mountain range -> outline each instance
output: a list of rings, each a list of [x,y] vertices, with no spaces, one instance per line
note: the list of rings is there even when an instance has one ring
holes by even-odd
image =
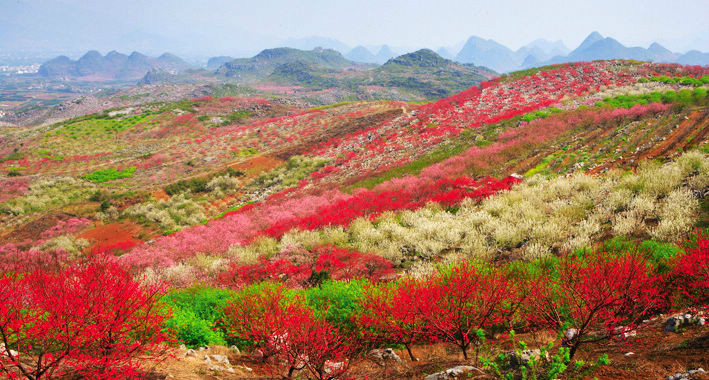
[[[152,57],[136,52],[127,55],[112,51],[104,56],[92,49],[77,60],[73,60],[65,56],[60,56],[44,63],[39,68],[38,75],[50,78],[63,78],[89,80],[133,80],[141,78],[151,69],[158,68],[174,74],[193,67],[177,56],[167,53],[162,54],[158,57]]]
[[[696,65],[704,65],[709,64],[709,53],[704,53],[694,50],[683,54],[672,52],[656,42],[651,44],[648,48],[636,47],[627,47],[611,37],[605,37],[594,31],[588,35],[576,49],[569,51],[561,41],[553,42],[542,40],[537,40],[515,51],[491,39],[486,40],[475,36],[470,37],[455,58],[458,62],[471,63],[491,68],[499,72],[506,72],[553,64],[580,61],[590,61],[604,59],[627,59],[647,61]]]

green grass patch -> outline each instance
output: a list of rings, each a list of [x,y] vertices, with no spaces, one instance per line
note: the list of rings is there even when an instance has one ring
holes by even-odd
[[[233,112],[226,116],[224,121],[220,124],[223,126],[231,125],[232,124],[241,122],[242,120],[247,118],[253,115],[252,111],[246,110],[238,110],[234,112]]]
[[[83,176],[82,178],[88,181],[96,183],[102,183],[114,180],[128,178],[134,174],[136,167],[129,167],[122,170],[120,170],[113,168],[99,170]]]
[[[528,178],[537,174],[542,174],[546,175],[550,174],[548,168],[549,164],[555,159],[558,153],[556,153],[546,157],[537,165],[533,168],[526,172],[524,176]]]

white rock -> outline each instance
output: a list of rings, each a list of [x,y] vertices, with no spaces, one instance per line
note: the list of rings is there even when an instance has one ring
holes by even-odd
[[[475,368],[470,366],[459,366],[437,373],[432,374],[425,377],[424,380],[444,380],[457,378],[465,375],[471,371],[475,370]]]
[[[634,355],[634,352],[628,352],[623,355],[626,356],[626,357]]]
[[[227,369],[228,368],[217,365],[212,365],[214,366],[209,366],[207,369],[210,371],[214,371],[219,372],[227,370]]]
[[[207,355],[208,358],[217,363],[223,364],[230,365],[230,363],[228,357],[224,355],[220,355],[215,354],[211,355]]]
[[[185,354],[186,357],[197,357],[197,353],[192,349],[188,349]]]
[[[570,328],[569,330],[568,328],[564,334],[564,335],[567,340],[572,340],[577,336],[578,332],[578,330],[574,328]]]

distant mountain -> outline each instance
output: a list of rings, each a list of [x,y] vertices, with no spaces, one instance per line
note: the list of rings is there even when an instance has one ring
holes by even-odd
[[[346,58],[352,61],[358,62],[369,63],[378,63],[377,58],[370,50],[365,47],[360,45],[356,47],[346,54],[345,55]]]
[[[343,43],[333,38],[317,36],[294,39],[288,39],[282,42],[282,46],[289,47],[301,50],[312,50],[319,47],[325,49],[331,49],[336,50],[342,53],[349,51],[350,47]]]
[[[235,60],[224,65],[219,71],[239,69],[233,72],[254,82],[284,86],[298,86],[312,90],[336,88],[346,91],[354,91],[353,96],[369,96],[367,88],[371,86],[381,88],[396,89],[397,92],[423,99],[436,99],[454,94],[499,74],[485,68],[454,62],[444,58],[429,49],[423,49],[389,59],[386,63],[380,66],[369,65],[345,66],[346,60],[333,65],[331,57],[325,62],[320,55],[324,52],[277,49],[274,51],[265,51],[253,58],[246,60]],[[254,72],[262,73],[271,70],[266,77],[256,78]],[[305,57],[309,59],[299,59]]]
[[[685,65],[709,65],[709,52],[705,53],[696,50],[692,50],[682,55],[677,59],[677,63]]]
[[[522,61],[516,57],[514,52],[505,46],[490,39],[486,40],[476,36],[471,36],[467,41],[461,50],[456,56],[456,61],[464,63],[471,63],[476,65],[488,67],[499,72],[505,72],[517,69]]]
[[[222,65],[215,73],[225,76],[238,78],[244,81],[262,79],[270,75],[274,71],[276,67],[288,63],[301,62],[305,64],[312,64],[320,66],[324,68],[333,68],[340,69],[357,65],[356,63],[348,60],[335,50],[318,48],[307,51],[290,48],[277,48],[264,50],[252,58],[235,59]]]
[[[602,40],[603,40],[603,36],[599,33],[596,31],[594,31],[588,35],[577,48],[573,50],[570,54],[575,54],[587,49],[588,48],[594,44]]]
[[[455,56],[448,48],[442,47],[438,49],[437,48],[436,53],[442,57],[447,59],[452,60],[456,57]]]
[[[555,41],[551,41],[544,39],[538,39],[526,45],[522,48],[534,49],[536,48],[549,55],[549,56],[564,55],[568,54],[570,51],[561,40]]]
[[[382,45],[382,46],[376,55],[376,62],[381,64],[386,62],[390,59],[395,57],[396,53],[387,45]]]
[[[438,98],[452,95],[498,75],[497,73],[488,69],[468,64],[462,64],[442,57],[430,49],[422,49],[417,51],[399,56],[391,59],[381,66],[372,70],[373,77],[372,84],[393,87],[398,87],[416,91],[423,94],[428,98]]]
[[[429,49],[422,49],[417,51],[399,56],[391,59],[384,64],[381,69],[385,70],[392,66],[401,66],[425,68],[438,68],[453,64],[455,63],[442,57],[436,53]]]
[[[516,62],[520,62],[523,67],[531,62],[539,62],[548,60],[556,56],[565,55],[569,53],[569,49],[560,40],[555,42],[550,41],[543,39],[538,39],[514,51]]]
[[[224,64],[233,60],[237,58],[226,56],[219,56],[217,57],[213,57],[209,58],[207,64],[206,68],[210,70],[214,70],[217,69]]]
[[[596,41],[587,46],[581,46],[575,50],[566,57],[566,61],[590,61],[600,59],[624,59],[647,60],[653,60],[652,54],[645,49],[640,47],[626,47],[613,38],[608,37]]]
[[[178,76],[161,68],[156,67],[147,72],[137,83],[139,85],[145,85],[162,84],[173,83],[177,81]]]
[[[137,52],[133,52],[129,56],[113,51],[103,57],[99,52],[91,50],[75,61],[65,56],[60,56],[42,64],[39,69],[38,75],[46,77],[75,79],[95,81],[108,80],[134,80],[144,77],[148,71],[154,68],[159,68],[175,74],[193,67],[175,55],[166,53],[156,58],[147,56]]]
[[[570,62],[616,59],[628,59],[645,61],[704,65],[709,63],[709,53],[694,51],[683,54],[674,53],[656,42],[650,45],[647,49],[640,47],[626,47],[615,39],[603,36],[595,31],[587,36],[578,47],[571,51],[560,41],[554,42],[542,39],[536,40],[514,51],[491,39],[486,40],[475,36],[470,37],[456,56],[456,61],[484,66],[500,72],[506,72],[540,66]]]
[[[647,51],[654,59],[652,60],[659,62],[671,62],[676,61],[679,57],[679,55],[670,51],[658,43],[654,42],[648,47]]]
[[[697,52],[688,56],[672,52],[656,42],[651,44],[647,49],[640,47],[626,47],[615,39],[608,37],[603,37],[599,32],[592,32],[580,45],[566,56],[557,56],[547,61],[536,63],[540,65],[580,61],[588,61],[604,59],[627,59],[669,63],[673,62],[689,64],[685,62],[693,62],[693,64],[708,64],[709,60],[702,56],[703,53]]]

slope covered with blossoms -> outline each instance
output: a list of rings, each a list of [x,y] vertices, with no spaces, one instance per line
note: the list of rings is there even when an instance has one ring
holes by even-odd
[[[43,127],[19,128],[4,136],[0,152],[0,217],[0,372],[12,378],[71,376],[129,378],[163,375],[169,370],[146,367],[167,357],[167,366],[188,366],[192,374],[282,378],[417,377],[439,363],[474,365],[483,377],[522,378],[533,372],[547,378],[570,378],[622,373],[627,369],[668,372],[666,360],[649,370],[647,345],[674,339],[659,324],[674,324],[674,332],[707,335],[698,323],[706,309],[707,243],[709,176],[709,68],[619,61],[566,64],[510,74],[432,103],[350,102],[306,109],[280,99],[210,97],[112,110]],[[709,360],[693,342],[675,349]],[[657,316],[680,310],[693,316],[665,321]],[[405,359],[390,367],[386,361],[395,350]],[[208,361],[186,350],[206,346]],[[694,364],[692,357],[672,363],[688,367]],[[638,357],[623,355],[632,346]],[[221,347],[236,345],[243,354]]]

